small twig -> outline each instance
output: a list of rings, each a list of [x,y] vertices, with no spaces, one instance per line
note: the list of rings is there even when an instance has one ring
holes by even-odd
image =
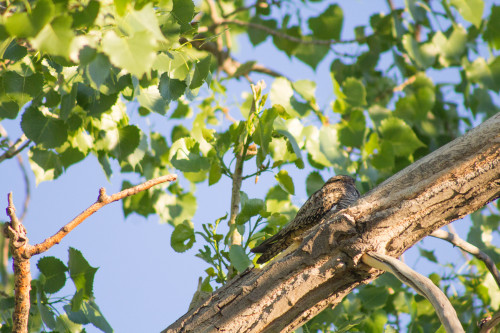
[[[28,210],[29,202],[31,197],[30,182],[27,171],[24,165],[22,156],[21,155],[17,155],[18,164],[24,179],[25,187],[25,199],[23,205],[23,209],[21,214],[19,218],[20,221],[23,222]]]
[[[499,324],[500,324],[500,312],[496,312],[494,315],[483,319],[479,324],[480,329],[480,333],[489,333],[493,328]]]
[[[30,257],[37,254],[43,253],[56,244],[57,244],[70,232],[77,226],[94,213],[104,206],[115,201],[117,201],[129,196],[139,193],[161,183],[175,181],[178,177],[172,174],[159,177],[145,182],[141,184],[124,190],[110,196],[107,195],[104,188],[100,188],[98,198],[96,202],[63,227],[54,235],[46,239],[42,243],[29,247],[26,251],[26,257]]]
[[[406,87],[409,85],[410,85],[416,81],[416,75],[413,75],[404,81],[404,82],[397,86],[392,89],[393,92],[397,92],[401,91]]]
[[[257,23],[241,21],[236,19],[234,20],[222,20],[217,24],[214,20],[214,25],[224,24],[227,25],[236,25],[256,29],[264,31],[269,34],[281,38],[286,39],[290,41],[302,44],[328,45],[341,44],[345,44],[358,43],[364,41],[364,39],[344,40],[328,40],[304,39],[298,38],[282,32]]]
[[[480,260],[483,261],[494,278],[500,289],[500,273],[496,267],[492,259],[485,253],[475,246],[466,241],[462,239],[456,235],[441,229],[439,229],[430,234],[431,236],[445,240],[465,251],[473,255]]]
[[[1,162],[6,159],[10,159],[18,154],[30,144],[31,142],[23,133],[22,136],[13,144],[12,144],[4,154],[0,155],[0,162]]]
[[[402,262],[392,257],[382,254],[373,252],[369,252],[362,255],[362,261],[366,264],[377,269],[390,272],[404,283],[412,287],[415,291],[429,300],[433,306],[442,324],[447,332],[464,332],[463,328],[458,318],[455,310],[446,296],[430,279],[418,273]]]

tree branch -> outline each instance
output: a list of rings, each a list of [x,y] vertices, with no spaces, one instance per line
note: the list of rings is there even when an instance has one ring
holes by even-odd
[[[251,22],[247,22],[235,19],[233,20],[229,20],[225,19],[218,22],[214,22],[214,25],[222,24],[231,25],[236,25],[255,29],[264,31],[270,35],[280,38],[286,39],[293,42],[303,44],[326,45],[345,44],[358,43],[363,41],[362,39],[346,40],[327,40],[305,39],[299,38],[292,36],[280,31],[273,29],[263,25]]]
[[[445,240],[458,247],[462,250],[467,252],[473,255],[480,260],[484,262],[490,272],[493,276],[500,289],[500,274],[493,261],[488,255],[475,246],[467,242],[460,238],[456,235],[441,229],[431,232],[430,236],[441,239]]]
[[[15,292],[15,309],[13,315],[13,332],[18,332],[23,333],[28,332],[28,321],[30,306],[30,298],[31,282],[30,263],[29,259],[34,255],[42,253],[61,241],[64,236],[65,236],[88,217],[104,206],[113,202],[146,190],[154,186],[162,183],[176,180],[177,175],[166,175],[145,182],[141,184],[119,192],[110,196],[107,195],[104,188],[100,188],[98,199],[96,202],[61,229],[54,235],[48,238],[42,243],[33,246],[29,246],[26,230],[16,215],[16,211],[12,197],[12,193],[9,193],[8,198],[7,214],[10,219],[10,223],[7,223],[4,229],[4,233],[10,240],[10,246],[13,256]]]
[[[491,332],[493,328],[499,324],[500,324],[500,312],[496,312],[493,316],[483,319],[479,324],[480,329],[480,333],[487,333]]]
[[[464,332],[463,328],[458,318],[455,310],[446,296],[430,279],[418,273],[402,262],[392,257],[379,253],[369,252],[364,254],[361,258],[364,263],[374,268],[390,272],[402,282],[410,286],[419,294],[425,297],[433,306],[442,324],[447,332]]]
[[[479,126],[402,170],[359,199],[355,205],[325,218],[305,236],[297,250],[259,269],[254,268],[240,275],[216,291],[204,302],[180,318],[162,332],[197,332],[206,331],[245,332],[291,332],[326,308],[337,304],[358,285],[367,283],[378,277],[382,272],[369,269],[361,260],[362,255],[368,252],[384,253],[397,258],[409,248],[434,231],[482,207],[500,196],[500,114],[496,114]]]
[[[30,264],[29,259],[23,256],[26,246],[28,246],[28,240],[24,226],[20,222],[16,215],[16,210],[13,201],[12,192],[8,194],[8,205],[6,210],[11,222],[4,227],[4,232],[10,240],[10,246],[13,258],[14,278],[15,306],[12,317],[13,321],[13,332],[18,332],[23,333],[28,332],[28,321],[30,306],[30,299],[31,281]]]
[[[4,154],[0,155],[0,164],[4,159],[9,159],[15,156],[21,152],[21,151],[27,147],[28,147],[31,142],[23,133],[22,136],[13,144],[12,144]]]
[[[98,198],[96,202],[63,227],[54,235],[46,239],[41,243],[28,248],[25,255],[28,258],[34,255],[42,253],[61,241],[65,236],[86,219],[101,208],[110,203],[141,192],[161,183],[175,181],[178,177],[172,174],[159,177],[145,182],[141,184],[121,191],[110,196],[107,195],[104,188],[100,188]]]

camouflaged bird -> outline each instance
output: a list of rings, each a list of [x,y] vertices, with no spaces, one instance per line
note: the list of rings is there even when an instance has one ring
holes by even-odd
[[[335,212],[346,208],[356,201],[360,195],[355,186],[355,180],[349,176],[340,175],[332,177],[317,191],[305,202],[298,212],[295,218],[276,234],[252,249],[252,252],[262,254],[256,263],[264,263],[266,262],[294,243],[299,236],[316,224],[328,213],[331,211]]]

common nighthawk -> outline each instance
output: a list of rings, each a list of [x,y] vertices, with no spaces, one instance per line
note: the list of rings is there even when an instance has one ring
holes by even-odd
[[[355,186],[355,180],[349,176],[342,175],[332,177],[317,191],[305,202],[298,212],[295,218],[276,234],[252,249],[252,252],[262,254],[256,263],[265,263],[282,251],[288,248],[293,243],[295,239],[320,221],[325,215],[331,211],[338,211],[346,208],[356,201],[360,195]]]

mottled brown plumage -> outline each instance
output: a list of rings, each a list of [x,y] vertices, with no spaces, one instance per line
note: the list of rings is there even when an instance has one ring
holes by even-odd
[[[286,249],[293,243],[295,239],[317,223],[330,211],[338,211],[346,208],[358,199],[360,195],[356,188],[354,179],[349,176],[345,176],[341,175],[332,177],[317,191],[305,202],[298,212],[295,218],[276,234],[251,250],[253,253],[262,253],[261,257],[257,260],[257,263],[264,263]]]

